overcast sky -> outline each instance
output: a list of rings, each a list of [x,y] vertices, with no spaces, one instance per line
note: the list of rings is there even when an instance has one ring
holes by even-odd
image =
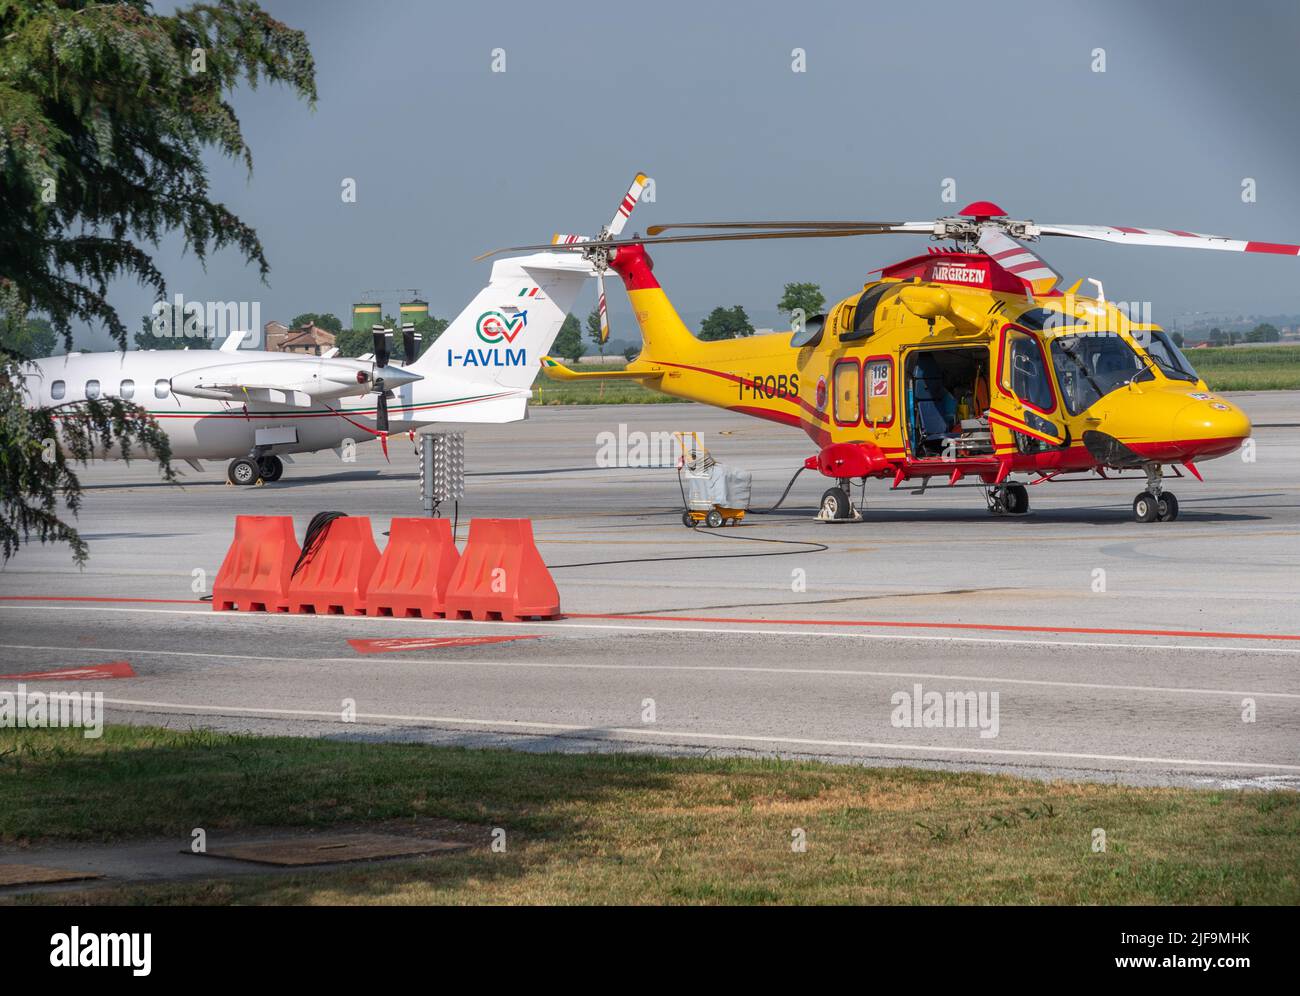
[[[1012,216],[1048,222],[1168,227],[1267,241],[1300,241],[1300,129],[1296,122],[1300,4],[1294,0],[1222,2],[875,2],[620,3],[262,0],[272,15],[306,32],[318,66],[319,102],[314,112],[280,88],[239,91],[233,100],[253,152],[254,172],[211,156],[213,192],[259,231],[272,267],[268,287],[232,250],[217,254],[205,270],[168,241],[156,255],[172,291],[194,300],[258,300],[263,320],[331,310],[347,323],[350,305],[368,290],[418,288],[442,317],[454,314],[486,280],[489,264],[470,261],[488,247],[547,240],[554,231],[596,232],[638,169],[656,180],[656,202],[639,206],[630,228],[666,221],[778,218],[931,219],[979,198],[995,200]],[[661,282],[689,320],[719,305],[743,304],[758,326],[776,323],[775,305],[785,281],[815,280],[832,299],[854,292],[872,269],[926,249],[924,238],[879,237],[848,240],[659,248],[654,254]],[[1191,311],[1300,312],[1300,259],[1138,248],[1055,240],[1039,248],[1066,278],[1099,277],[1112,300],[1150,300],[1157,322]],[[123,283],[111,297],[131,326],[152,304],[148,290]],[[634,337],[624,294],[610,293],[614,337]],[[943,179],[956,180],[957,204],[941,201]],[[344,177],[357,181],[356,203],[340,198]],[[493,49],[505,50],[506,72],[492,73]],[[1243,203],[1242,181],[1254,178],[1258,199]],[[806,51],[806,72],[791,71],[795,48]],[[1105,72],[1093,72],[1096,48],[1105,49]]]

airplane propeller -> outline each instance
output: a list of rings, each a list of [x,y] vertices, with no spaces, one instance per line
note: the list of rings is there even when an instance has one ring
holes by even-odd
[[[402,372],[389,369],[389,355],[388,339],[392,332],[382,324],[372,325],[373,353],[373,368],[371,376],[374,390],[377,396],[376,427],[381,434],[389,431],[387,378]],[[416,332],[413,323],[405,323],[401,328],[405,365],[410,366],[418,357],[418,343],[422,337]],[[409,377],[403,376],[402,383],[408,382]]]

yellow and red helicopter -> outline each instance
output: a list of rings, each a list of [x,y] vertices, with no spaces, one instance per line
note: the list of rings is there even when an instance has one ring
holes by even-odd
[[[549,247],[524,246],[496,252],[552,248],[582,253],[600,275],[611,269],[622,278],[645,341],[640,355],[621,372],[577,373],[548,356],[542,360],[547,376],[562,380],[608,377],[633,379],[663,393],[802,428],[819,449],[804,464],[836,482],[823,496],[819,519],[858,519],[848,488],[853,479],[887,478],[895,489],[910,481],[981,486],[991,512],[1018,514],[1029,510],[1027,485],[1140,469],[1146,485],[1133,501],[1133,515],[1140,522],[1171,521],[1179,515],[1177,498],[1163,486],[1166,468],[1201,479],[1196,462],[1233,453],[1251,435],[1251,422],[1238,407],[1211,392],[1169,335],[1157,325],[1132,321],[1127,310],[1107,301],[1099,282],[1092,298],[1058,287],[1059,275],[1025,245],[1048,235],[1092,239],[1124,244],[1299,255],[1300,246],[1240,241],[1182,231],[1038,223],[1011,219],[995,204],[981,200],[933,222],[731,222],[658,225],[622,241],[608,227],[593,239],[558,235]],[[655,276],[646,245],[758,239],[842,237],[910,233],[948,244],[883,268],[859,291],[783,333],[707,342],[688,331]]]

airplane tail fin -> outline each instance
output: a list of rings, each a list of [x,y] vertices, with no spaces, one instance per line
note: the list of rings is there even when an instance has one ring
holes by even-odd
[[[490,281],[427,350],[408,369],[424,376],[446,374],[481,385],[528,390],[586,280],[593,273],[591,265],[577,254],[544,252],[499,260],[493,264]]]

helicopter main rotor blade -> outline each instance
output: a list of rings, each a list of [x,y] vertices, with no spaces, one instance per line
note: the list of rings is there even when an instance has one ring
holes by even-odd
[[[795,238],[825,238],[883,234],[916,234],[915,232],[881,227],[779,231],[747,233],[657,237],[616,240],[591,240],[569,245],[543,244],[499,248],[484,253],[474,258],[476,262],[502,253],[513,252],[560,251],[583,251],[594,248],[599,249],[635,245],[675,244]]]
[[[710,229],[733,230],[760,229],[821,229],[844,228],[877,228],[902,231],[928,232],[933,230],[934,222],[856,221],[744,221],[738,222],[672,223],[652,225],[647,228],[647,235],[654,236],[671,229]]]
[[[1003,268],[1028,284],[1035,295],[1048,294],[1059,280],[1059,275],[1044,261],[1024,245],[995,227],[986,226],[981,230],[977,245],[982,251]]]
[[[1175,230],[1147,229],[1115,226],[1055,225],[1036,225],[1039,234],[1091,239],[1121,244],[1159,247],[1192,248],[1300,256],[1300,245],[1272,243],[1231,239],[1218,236]]]

